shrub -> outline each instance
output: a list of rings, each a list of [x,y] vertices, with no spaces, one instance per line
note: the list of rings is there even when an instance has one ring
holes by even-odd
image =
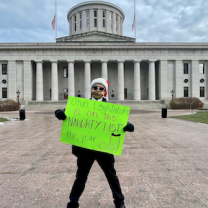
[[[204,104],[202,101],[195,97],[190,97],[188,98],[174,98],[174,99],[170,101],[170,108],[173,109],[195,109],[202,108]]]
[[[16,102],[12,100],[7,100],[3,101],[0,101],[0,111],[15,111],[19,110],[19,104]]]

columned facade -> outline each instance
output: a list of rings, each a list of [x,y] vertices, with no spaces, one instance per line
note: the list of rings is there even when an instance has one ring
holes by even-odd
[[[39,101],[43,101],[44,97],[43,96],[43,62],[41,61],[37,61],[36,77],[36,100]]]
[[[51,63],[52,67],[52,71],[51,75],[52,73],[51,78],[52,78],[51,81],[52,97],[52,99],[50,100],[54,101],[58,101],[58,68],[57,63],[59,62],[55,61],[54,61]]]

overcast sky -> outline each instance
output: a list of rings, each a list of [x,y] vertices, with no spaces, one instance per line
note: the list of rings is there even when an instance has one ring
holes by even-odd
[[[208,0],[136,0],[136,42],[208,42]],[[0,43],[38,42],[55,42],[55,33],[52,29],[51,23],[55,12],[55,0],[0,0]],[[69,9],[79,3],[83,2],[83,0],[57,0],[57,37],[68,36],[69,32],[68,22],[66,16]],[[134,32],[132,31],[132,27],[134,12],[134,0],[111,0],[112,3],[120,7],[125,12],[125,18],[123,28],[123,36],[134,37]]]

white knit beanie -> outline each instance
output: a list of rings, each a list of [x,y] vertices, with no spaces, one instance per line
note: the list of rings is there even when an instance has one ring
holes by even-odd
[[[108,81],[103,78],[96,78],[98,79],[94,79],[91,83],[91,88],[96,84],[98,83],[103,85],[105,87],[106,91],[104,97],[104,99],[105,97],[107,101],[108,99],[108,86],[110,85]]]

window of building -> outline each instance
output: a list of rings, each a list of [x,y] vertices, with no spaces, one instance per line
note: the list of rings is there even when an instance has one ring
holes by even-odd
[[[86,13],[86,26],[88,29],[90,25],[88,24],[90,24],[89,19],[90,14],[89,16],[89,10],[87,10]]]
[[[188,63],[184,63],[184,74],[188,74]]]
[[[205,72],[205,64],[203,63],[201,64],[199,64],[199,72],[200,74],[204,74]]]
[[[127,98],[127,88],[124,88],[124,98]]]
[[[94,27],[97,27],[97,10],[94,10]]]
[[[82,20],[80,20],[80,29],[82,29]]]
[[[82,12],[80,12],[80,20],[82,20]]]
[[[8,74],[7,73],[7,64],[2,64],[2,75]]]
[[[184,97],[188,97],[188,87],[184,87]]]
[[[200,87],[200,97],[206,97],[204,96],[205,92],[204,87]]]
[[[2,98],[7,98],[7,88],[2,88]]]
[[[87,28],[89,28],[89,19],[85,20],[87,21]]]
[[[66,67],[65,66],[63,70],[64,74],[64,78],[67,78],[68,76],[68,68]]]
[[[103,11],[103,28],[105,28],[105,11]]]
[[[95,17],[94,22],[94,27],[97,27],[97,19]]]
[[[94,17],[97,17],[97,10],[94,10]]]
[[[89,10],[87,10],[86,13],[86,18],[89,19]]]
[[[74,17],[74,29],[76,32],[76,14]]]

